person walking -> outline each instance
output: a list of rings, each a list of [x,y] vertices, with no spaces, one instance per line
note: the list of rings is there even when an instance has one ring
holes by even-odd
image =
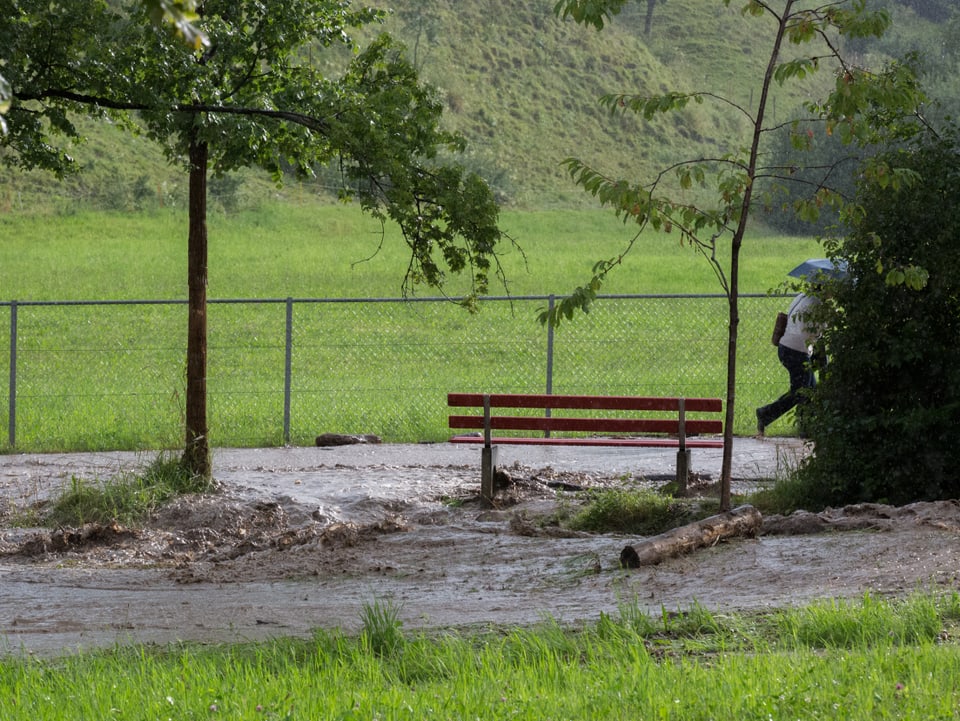
[[[787,312],[787,322],[785,331],[778,345],[778,358],[789,375],[789,390],[771,403],[756,409],[757,433],[762,437],[767,427],[787,412],[805,401],[805,389],[812,388],[817,384],[812,363],[812,347],[820,335],[820,330],[808,322],[806,317],[810,310],[820,302],[817,298],[801,293],[792,302]]]

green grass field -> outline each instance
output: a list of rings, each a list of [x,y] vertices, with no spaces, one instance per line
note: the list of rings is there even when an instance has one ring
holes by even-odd
[[[293,306],[290,442],[309,445],[317,432],[374,432],[388,441],[438,440],[445,437],[445,394],[452,390],[542,391],[547,330],[535,320],[545,301],[522,299],[531,295],[563,294],[587,279],[592,263],[617,253],[634,232],[605,211],[510,212],[501,223],[524,251],[506,247],[503,262],[508,286],[490,292],[515,297],[513,302],[487,302],[475,316],[450,303],[314,303],[303,299],[398,298],[407,259],[402,239],[350,207],[303,203],[266,205],[259,210],[210,219],[210,298],[260,300],[256,303],[213,303],[210,308],[209,390],[211,431],[215,445],[282,444],[286,305],[272,300],[299,299]],[[5,215],[0,220],[4,238],[0,302],[17,300],[16,448],[23,451],[176,447],[181,435],[185,343],[186,219],[182,212],[146,214]],[[554,392],[723,395],[727,309],[723,298],[693,299],[605,300],[555,333]],[[671,236],[643,237],[603,291],[612,294],[719,294],[721,289],[706,261]],[[785,382],[768,339],[770,321],[781,300],[747,297],[742,306],[738,432],[751,432],[753,407],[779,394]],[[748,240],[743,256],[741,293],[764,293],[782,282],[792,265],[820,251],[810,239],[759,237]],[[29,305],[45,301],[132,301],[181,301],[148,305]],[[10,346],[10,323],[0,318],[0,347]],[[10,353],[0,355],[0,376],[10,377]],[[466,288],[452,277],[447,292],[456,296]],[[436,297],[436,291],[417,288],[417,297]],[[8,406],[7,383],[1,384],[0,400]]]
[[[357,207],[303,201],[299,203],[264,203],[261,207],[232,215],[214,214],[210,219],[210,265],[209,294],[211,298],[313,297],[345,298],[398,296],[408,257],[399,233],[361,214]],[[0,269],[1,300],[184,299],[186,292],[186,212],[170,210],[151,213],[88,212],[65,215],[0,214],[3,254]],[[593,261],[614,256],[634,234],[634,227],[622,224],[611,212],[602,210],[557,210],[502,213],[501,228],[519,243],[525,256],[504,244],[503,264],[512,294],[563,294],[588,278]],[[687,247],[681,246],[677,236],[646,233],[623,266],[612,275],[605,293],[716,293],[722,290],[705,260]],[[821,252],[812,239],[761,235],[747,239],[742,259],[741,293],[762,293],[781,283],[794,263]],[[448,292],[454,296],[466,290],[452,278]],[[491,287],[491,294],[501,294],[504,288]]]

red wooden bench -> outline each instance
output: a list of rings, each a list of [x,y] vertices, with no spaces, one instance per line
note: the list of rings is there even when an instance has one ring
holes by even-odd
[[[481,497],[488,502],[493,499],[497,444],[530,445],[624,446],[678,448],[676,480],[682,492],[687,486],[691,448],[723,448],[723,438],[690,438],[702,434],[723,434],[722,400],[718,398],[698,398],[576,395],[449,393],[448,407],[481,409],[473,414],[451,413],[448,421],[451,429],[474,429],[483,433],[453,435],[450,442],[483,444],[481,459]],[[544,436],[493,435],[495,431],[523,432],[540,431]],[[595,411],[617,411],[599,418]],[[556,436],[552,433],[581,433],[576,436]],[[694,413],[698,417],[688,418],[687,413]],[[538,415],[530,415],[530,411],[539,411]]]

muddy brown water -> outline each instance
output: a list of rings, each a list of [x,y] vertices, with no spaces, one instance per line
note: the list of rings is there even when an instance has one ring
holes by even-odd
[[[636,537],[572,534],[549,522],[550,516],[580,504],[579,487],[662,484],[674,470],[672,453],[655,450],[508,448],[502,459],[512,480],[495,509],[482,508],[477,498],[479,455],[477,448],[437,444],[217,450],[213,458],[219,492],[181,500],[162,510],[142,529],[101,528],[95,533],[11,527],[10,520],[25,508],[44,502],[73,478],[101,479],[151,461],[154,455],[127,453],[0,455],[0,566],[0,649],[9,653],[54,654],[128,643],[215,642],[309,635],[316,628],[357,630],[366,604],[393,603],[407,629],[535,623],[547,616],[566,623],[588,621],[632,603],[654,614],[698,604],[718,612],[775,607],[830,597],[855,597],[864,593],[905,594],[923,587],[956,587],[960,565],[960,507],[950,502],[906,507],[865,506],[766,520],[758,538],[732,540],[649,567],[627,571],[619,568],[619,552]],[[737,439],[733,472],[735,492],[758,487],[797,462],[807,450],[794,440]],[[698,492],[712,494],[711,480],[719,476],[720,452],[705,450],[692,454]]]

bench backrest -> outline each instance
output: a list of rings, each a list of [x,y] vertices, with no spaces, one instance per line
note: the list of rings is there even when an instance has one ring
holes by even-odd
[[[722,420],[707,418],[687,419],[686,413],[718,414],[722,412],[722,400],[717,398],[700,398],[531,394],[499,394],[449,393],[448,407],[468,407],[485,409],[481,414],[450,414],[449,427],[455,429],[481,429],[488,433],[492,430],[535,431],[560,431],[641,434],[658,433],[682,436],[705,433],[723,433]],[[674,412],[676,416],[655,418],[643,417],[617,417],[569,416],[553,417],[549,412],[554,409],[576,410],[657,411]],[[536,416],[510,414],[496,415],[491,411],[496,408],[543,410],[545,414]]]

